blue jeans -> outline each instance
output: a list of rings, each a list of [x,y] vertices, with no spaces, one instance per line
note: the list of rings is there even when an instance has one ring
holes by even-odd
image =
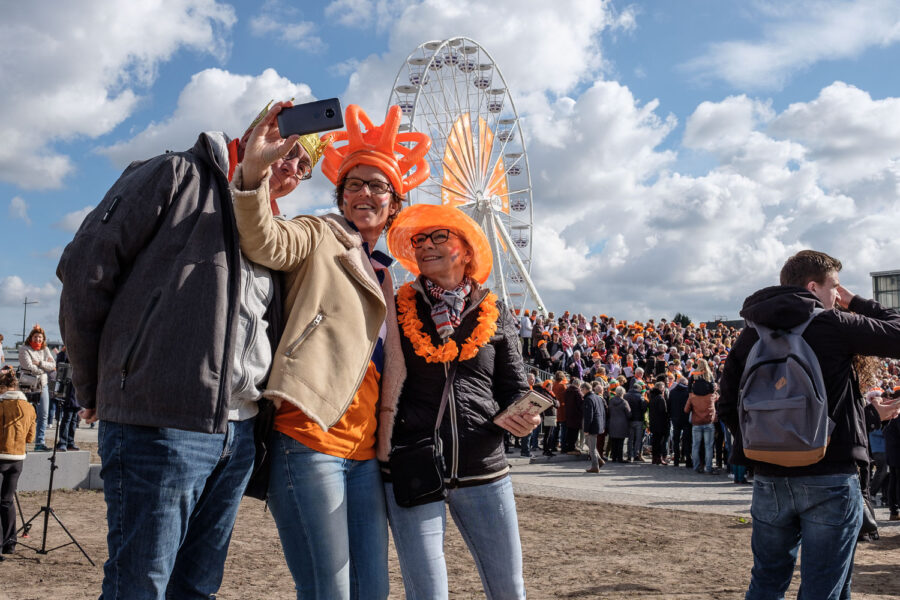
[[[253,419],[240,422],[229,422],[226,434],[211,434],[174,429],[137,426],[101,421],[98,434],[104,494],[107,506],[109,560],[105,563],[101,599],[160,600],[167,598],[210,598],[220,587],[231,535],[241,498],[250,474],[254,458]]]
[[[361,461],[335,457],[313,450],[284,434],[275,431],[273,435],[273,450],[268,501],[275,520],[287,563],[294,580],[298,599],[345,600],[360,598],[384,599],[389,593],[388,564],[388,535],[384,494],[378,462],[374,459]]]
[[[36,446],[45,445],[45,435],[48,422],[48,413],[50,404],[49,393],[49,387],[45,386],[40,393],[40,400],[36,408],[37,418],[36,422],[35,443]]]
[[[758,475],[754,478],[751,511],[753,525],[751,542],[754,560],[749,588],[745,600],[783,599],[791,580],[799,548],[802,543],[801,581],[798,600],[834,600],[849,598],[851,574],[857,536],[862,523],[862,498],[857,475],[840,474],[800,477],[773,477]]]
[[[452,516],[476,563],[487,599],[525,599],[525,589],[522,571],[522,554],[515,503],[511,480],[508,476],[488,484],[450,489],[447,502],[434,502],[410,508],[403,508],[396,504],[391,483],[384,484],[391,528],[400,564],[407,600],[448,599],[448,579],[443,547],[446,528],[446,508],[448,504]]]
[[[628,442],[628,457],[634,459],[640,458],[643,446],[644,426],[644,421],[630,421],[629,425]]]
[[[701,442],[704,446],[704,451],[705,469],[708,474],[712,471],[712,465],[714,450],[714,435],[715,433],[714,424],[709,424],[692,426],[692,459],[694,470],[702,473],[703,467],[700,462],[700,452]]]

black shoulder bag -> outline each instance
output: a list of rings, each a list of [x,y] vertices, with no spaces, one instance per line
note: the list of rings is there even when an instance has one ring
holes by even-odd
[[[457,363],[454,361],[449,368],[442,394],[442,398],[433,434],[411,443],[394,446],[391,451],[389,460],[391,479],[395,500],[399,506],[407,508],[429,503],[446,500],[447,492],[444,482],[445,464],[443,457],[443,450],[439,430],[448,401],[451,387],[455,374]]]

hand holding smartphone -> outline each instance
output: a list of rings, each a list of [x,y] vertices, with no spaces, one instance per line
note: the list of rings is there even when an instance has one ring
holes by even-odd
[[[287,138],[293,135],[304,135],[312,133],[318,133],[341,128],[344,126],[340,101],[337,97],[303,104],[282,109],[277,116],[279,132],[282,138]]]

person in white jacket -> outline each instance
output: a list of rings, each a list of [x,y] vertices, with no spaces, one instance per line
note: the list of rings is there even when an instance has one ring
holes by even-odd
[[[23,344],[19,347],[18,354],[20,369],[22,374],[33,376],[37,380],[32,389],[40,392],[40,400],[37,407],[37,421],[34,451],[39,452],[49,451],[52,449],[45,445],[45,433],[47,425],[50,402],[48,379],[48,374],[56,370],[55,359],[46,344],[46,335],[41,325],[35,325]],[[20,381],[20,385],[24,385],[25,381]]]

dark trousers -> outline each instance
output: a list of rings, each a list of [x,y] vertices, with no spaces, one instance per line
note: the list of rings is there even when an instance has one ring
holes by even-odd
[[[580,428],[576,428],[568,426],[566,429],[565,445],[563,449],[566,452],[575,451],[575,448]]]
[[[77,413],[79,409],[75,407],[63,407],[59,413],[58,420],[59,435],[57,445],[63,447],[71,447],[75,445],[75,434]]]
[[[714,456],[717,468],[722,468],[727,459],[727,455],[725,451],[725,437],[724,432],[720,423],[714,423],[715,428],[714,439]]]
[[[900,469],[894,467],[890,467],[890,471],[888,477],[888,500],[890,512],[895,514],[900,512]]]
[[[651,432],[651,437],[652,459],[654,463],[658,463],[667,456],[667,449],[669,433],[668,430],[660,432]]]
[[[887,495],[885,486],[887,475],[886,454],[883,452],[872,453],[872,460],[870,464],[870,469],[874,469],[874,471],[868,491],[868,496],[873,502],[878,493],[882,492],[882,499],[886,501]]]
[[[615,462],[623,462],[623,456],[624,444],[625,438],[610,438],[610,448],[612,460]]]
[[[692,444],[692,429],[690,425],[683,427],[674,424],[673,429],[673,436],[672,441],[674,457],[674,463],[676,466],[682,462],[686,464],[691,464]]]
[[[597,436],[597,450],[601,457],[605,459],[604,451],[607,437],[607,433],[602,433]]]
[[[11,551],[16,544],[16,516],[14,500],[18,480],[23,468],[24,460],[0,460],[0,541],[3,549]]]
[[[557,436],[558,426],[548,427],[550,426],[544,426],[544,433],[543,450],[546,452],[551,452],[556,449],[557,441]]]

